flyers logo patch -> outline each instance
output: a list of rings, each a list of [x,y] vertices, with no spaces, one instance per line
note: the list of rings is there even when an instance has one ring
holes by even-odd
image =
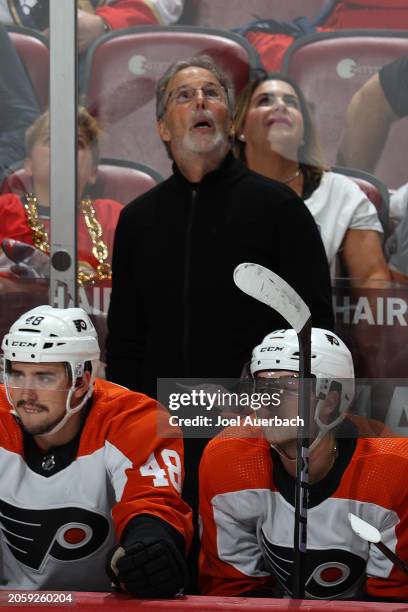
[[[74,561],[92,554],[102,546],[108,537],[110,529],[110,522],[103,515],[83,509],[67,507],[49,510],[39,510],[23,509],[12,505],[0,500],[0,528],[4,539],[10,551],[17,560],[27,566],[36,570],[40,570],[49,556],[62,561]]]
[[[85,331],[87,328],[86,322],[84,320],[80,319],[76,320],[73,321],[73,322],[78,332]]]
[[[325,334],[326,337],[329,343],[332,345],[340,346],[338,339],[331,335],[327,334]]]
[[[366,560],[351,552],[337,549],[325,550],[314,550],[308,549],[306,565],[306,593],[309,598],[318,599],[328,599],[341,597],[350,592],[354,593],[364,578],[366,566]],[[271,544],[262,531],[262,545],[265,559],[271,572],[279,581],[288,593],[292,594],[292,583],[294,550],[288,548]]]

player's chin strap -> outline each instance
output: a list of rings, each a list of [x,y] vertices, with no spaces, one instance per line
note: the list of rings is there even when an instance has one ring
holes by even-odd
[[[339,416],[335,419],[329,423],[325,423],[321,421],[320,416],[321,411],[325,403],[327,395],[323,397],[320,397],[317,403],[315,411],[314,419],[319,428],[319,432],[316,438],[312,443],[309,448],[309,452],[312,452],[327,433],[334,428],[344,419],[345,415],[344,413],[340,411]],[[339,405],[341,401],[339,398]]]
[[[333,421],[329,423],[323,423],[320,419],[320,415],[321,411],[324,406],[326,401],[327,395],[320,397],[317,402],[315,411],[314,420],[318,426],[319,430],[318,434],[309,447],[309,454],[311,454],[321,441],[326,434],[332,429],[338,425],[344,418],[344,413],[340,413],[338,417]],[[270,446],[289,462],[296,462],[297,458],[295,457],[293,458],[289,457],[285,451],[277,445],[271,443]]]
[[[67,396],[66,403],[66,411],[64,417],[57,423],[53,429],[42,434],[36,434],[41,437],[52,435],[56,433],[61,429],[62,429],[72,415],[80,411],[86,403],[91,396],[93,392],[93,385],[91,384],[78,405],[71,409],[71,402],[72,396],[76,388],[76,384],[74,382],[71,387]]]

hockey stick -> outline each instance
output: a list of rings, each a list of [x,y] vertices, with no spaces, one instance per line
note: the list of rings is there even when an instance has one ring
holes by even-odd
[[[312,322],[309,308],[295,290],[279,276],[266,268],[257,264],[249,263],[242,263],[234,269],[234,283],[245,293],[277,311],[297,333],[299,344],[299,368],[300,388],[298,408],[298,414],[301,424],[298,431],[297,442],[297,456],[295,510],[294,549],[293,594],[294,599],[303,599],[305,595],[306,565],[307,535],[307,516],[309,465],[309,434],[311,358],[311,332]]]
[[[363,539],[373,544],[395,565],[407,574],[408,574],[408,565],[381,541],[381,535],[378,529],[352,513],[348,513],[348,517],[354,532]]]

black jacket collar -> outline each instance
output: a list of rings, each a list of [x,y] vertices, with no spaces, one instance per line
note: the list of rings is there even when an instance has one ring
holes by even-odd
[[[191,190],[196,190],[205,185],[210,185],[219,183],[219,181],[231,180],[233,181],[244,174],[248,172],[248,171],[244,164],[235,158],[231,151],[226,154],[226,156],[218,167],[204,176],[202,180],[198,183],[190,182],[182,173],[174,161],[173,166],[173,171],[176,181],[181,185]]]

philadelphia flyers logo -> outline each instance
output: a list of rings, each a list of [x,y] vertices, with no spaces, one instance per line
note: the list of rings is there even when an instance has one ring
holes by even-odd
[[[110,532],[110,524],[107,518],[98,513],[83,509],[73,507],[45,510],[35,510],[19,508],[0,500],[0,527],[3,539],[6,543],[10,551],[19,562],[35,570],[40,570],[49,556],[61,561],[74,561],[90,555],[97,551],[105,542]]]
[[[85,331],[87,328],[86,322],[84,320],[80,319],[76,320],[73,321],[73,322],[78,332]]]
[[[326,334],[325,335],[330,344],[333,345],[340,346],[340,344],[337,338],[332,335]]]
[[[307,550],[306,565],[306,593],[309,598],[318,599],[325,599],[338,598],[357,591],[365,576],[366,560],[351,552],[333,548],[329,550]],[[292,549],[275,545],[269,542],[262,530],[262,545],[265,559],[270,571],[279,581],[288,593],[292,594],[293,566],[294,553]]]

